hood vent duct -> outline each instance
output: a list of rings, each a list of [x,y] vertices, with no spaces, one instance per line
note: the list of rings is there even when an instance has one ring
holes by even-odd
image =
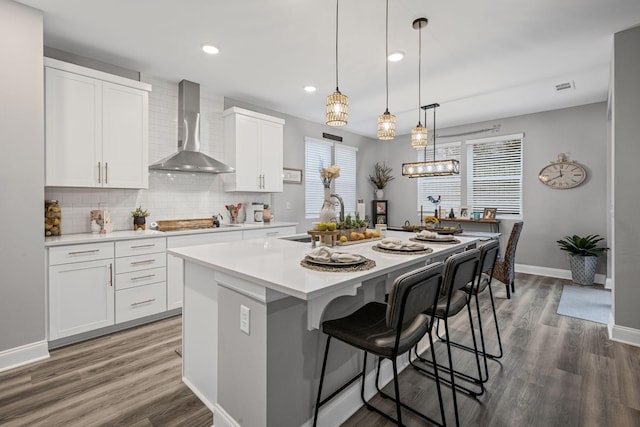
[[[200,152],[200,85],[183,79],[179,84],[178,129],[178,152],[149,166],[149,170],[162,170],[178,172],[217,173],[227,173],[236,172],[233,168]]]

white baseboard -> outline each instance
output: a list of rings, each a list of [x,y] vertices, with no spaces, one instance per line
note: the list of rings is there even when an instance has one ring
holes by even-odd
[[[204,403],[207,408],[213,412],[214,412],[214,408],[216,408],[216,406],[214,402],[210,402],[206,396],[186,378],[187,377],[182,376],[182,381],[196,396],[203,403]]]
[[[213,411],[214,415],[214,427],[241,427],[241,425],[236,422],[222,407],[216,404]]]
[[[0,352],[0,372],[12,369],[31,363],[48,358],[49,358],[48,345],[46,340],[28,344]]]
[[[515,264],[515,272],[536,275],[547,277],[551,277],[571,280],[571,271],[569,270],[552,268],[529,265],[521,264]],[[602,274],[596,274],[594,282],[598,284],[605,284],[607,288],[611,288],[611,280],[606,278],[606,276]]]
[[[640,330],[617,325],[615,325],[613,316],[611,313],[608,325],[609,339],[615,341],[631,345],[638,347],[640,347]]]

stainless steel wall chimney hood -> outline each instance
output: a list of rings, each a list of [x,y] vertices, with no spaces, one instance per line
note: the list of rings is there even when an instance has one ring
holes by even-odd
[[[200,152],[200,88],[198,84],[183,79],[179,84],[178,129],[178,152],[149,166],[149,170],[162,170],[178,172],[207,173],[228,173],[235,172],[235,169]]]

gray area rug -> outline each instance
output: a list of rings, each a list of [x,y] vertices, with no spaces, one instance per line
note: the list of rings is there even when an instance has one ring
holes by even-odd
[[[608,290],[596,289],[586,286],[568,285],[564,285],[560,301],[558,306],[557,313],[561,315],[582,319],[604,324],[608,323],[611,306],[611,292]]]

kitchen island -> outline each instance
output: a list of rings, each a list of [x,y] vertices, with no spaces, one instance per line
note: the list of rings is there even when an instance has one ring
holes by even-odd
[[[218,244],[168,250],[185,261],[184,277],[185,281],[183,316],[183,380],[200,399],[213,411],[216,426],[276,426],[280,427],[308,425],[313,413],[325,339],[319,329],[321,321],[346,315],[368,301],[383,300],[385,292],[399,275],[477,244],[478,237],[459,237],[459,244],[429,244],[434,252],[424,255],[399,255],[376,252],[372,248],[374,242],[338,247],[340,251],[358,254],[375,261],[376,266],[366,271],[350,272],[320,272],[301,267],[300,262],[311,249],[310,244],[268,237],[237,242],[232,245]],[[361,353],[337,344],[330,357],[326,379],[327,390],[331,390],[358,371],[362,362]],[[319,425],[334,426],[344,421],[361,405],[357,382],[320,411]],[[387,382],[392,377],[387,365],[380,382]],[[389,236],[407,240],[408,234],[389,232]],[[375,390],[367,390],[369,396]]]

